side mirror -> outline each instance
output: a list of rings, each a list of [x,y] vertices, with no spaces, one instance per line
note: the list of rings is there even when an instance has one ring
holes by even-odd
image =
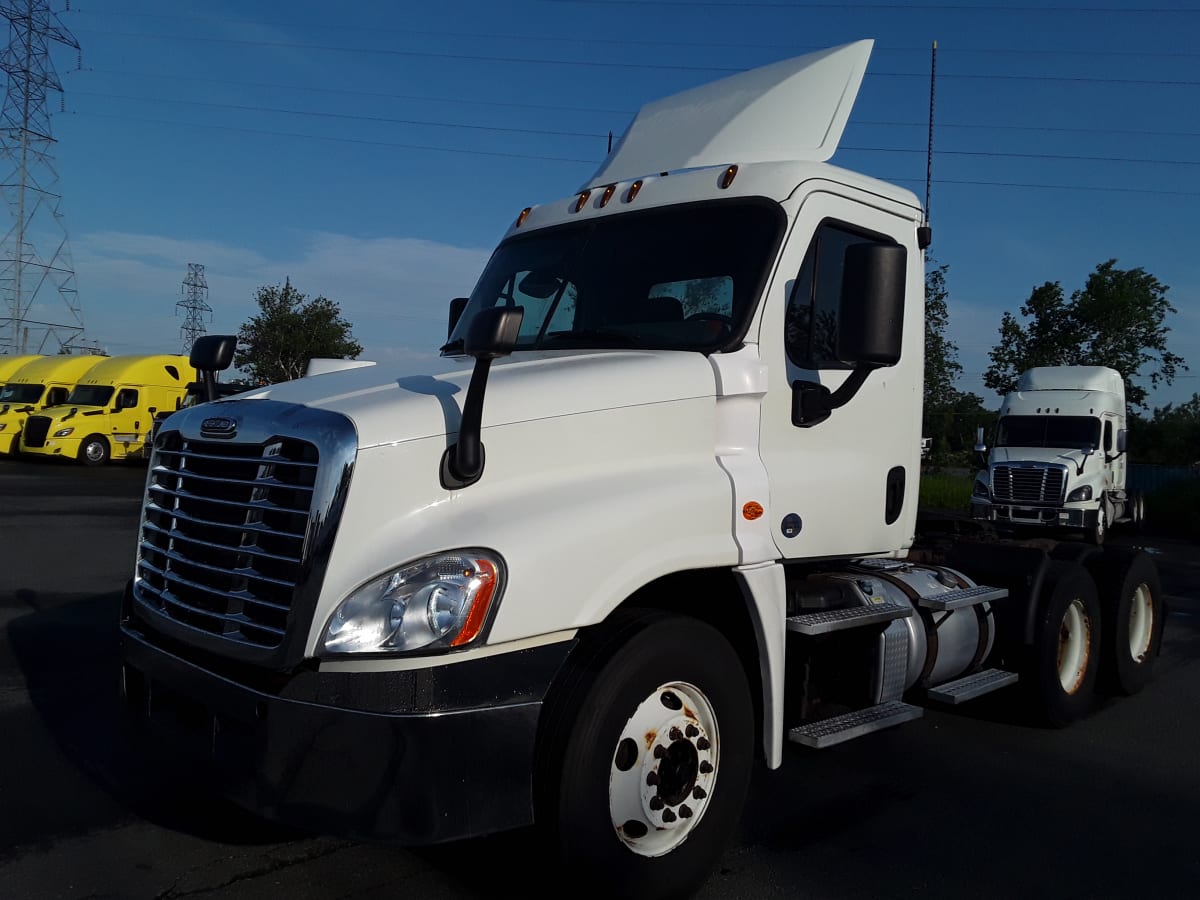
[[[974,449],[976,453],[986,453],[988,448],[987,448],[985,440],[985,427],[979,426],[976,432],[976,443]]]
[[[1085,444],[1081,451],[1085,457],[1089,457],[1095,454],[1095,447],[1091,444]]]
[[[837,347],[838,358],[857,367],[875,368],[895,365],[901,358],[907,262],[907,251],[903,246],[877,243],[864,243],[850,246],[845,253],[840,315],[838,324]]]
[[[492,359],[510,354],[514,348],[523,318],[524,307],[495,307],[483,310],[475,314],[469,323],[464,342],[465,353],[478,359]]]
[[[1128,430],[1123,428],[1118,430],[1117,435],[1116,449],[1119,454],[1127,452],[1128,436]]]
[[[452,335],[469,301],[469,298],[455,298],[450,301],[448,323],[447,340]]]
[[[189,358],[190,365],[201,372],[210,371],[214,372],[226,370],[232,365],[237,343],[237,336],[229,335],[207,335],[197,338],[193,344]]]

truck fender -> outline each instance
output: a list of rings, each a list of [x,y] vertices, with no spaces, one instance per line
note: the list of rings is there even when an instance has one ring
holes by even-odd
[[[733,571],[745,600],[757,645],[762,695],[762,741],[767,768],[774,769],[781,767],[783,750],[786,617],[786,588],[783,566],[775,561],[736,567]]]

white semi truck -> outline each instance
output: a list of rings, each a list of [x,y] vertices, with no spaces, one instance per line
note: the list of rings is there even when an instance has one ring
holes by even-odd
[[[756,69],[646,106],[595,175],[570,196],[520,212],[465,302],[453,302],[445,354],[464,363],[455,373],[398,376],[380,365],[306,378],[174,414],[155,440],[135,568],[122,611],[123,692],[154,740],[173,740],[202,759],[218,788],[261,814],[326,831],[423,845],[535,824],[545,839],[543,860],[565,865],[572,892],[627,897],[679,897],[701,884],[737,824],[753,769],[920,717],[927,703],[955,704],[1020,680],[1039,714],[1060,725],[1088,711],[1095,685],[1131,694],[1149,677],[1164,621],[1157,573],[1147,555],[1063,544],[1056,550],[961,541],[938,558],[914,555],[923,365],[923,251],[929,236],[917,198],[900,188],[829,165],[867,66],[869,40]],[[194,349],[198,369],[219,368],[230,349],[202,338]]]
[[[1111,523],[1141,524],[1145,501],[1139,492],[1126,489],[1127,443],[1125,388],[1121,374],[1111,368],[1096,366],[1034,367],[1020,375],[1016,391],[1003,398],[996,429],[995,444],[989,454],[981,436],[975,450],[986,457],[986,468],[977,474],[970,503],[973,517],[1009,526],[1083,530],[1093,544],[1102,544]]]

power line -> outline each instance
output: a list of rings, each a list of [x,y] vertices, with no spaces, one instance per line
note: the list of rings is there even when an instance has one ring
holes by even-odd
[[[1042,6],[970,5],[936,4],[811,2],[799,3],[766,2],[760,0],[667,0],[557,0],[564,4],[607,6],[638,6],[740,8],[761,8],[795,10],[822,9],[900,10],[904,11],[973,12],[1082,13],[1150,14],[1183,13],[1200,13],[1200,8],[1142,7]]]
[[[317,51],[467,61],[621,69],[642,69],[646,70],[739,73],[747,70],[741,67],[701,66],[655,63],[635,63],[589,60],[556,59],[452,53],[385,48],[349,47],[277,41],[153,34],[146,32],[132,32],[89,30],[85,33],[159,40],[196,42]],[[976,74],[945,73],[942,79],[968,79],[1046,81],[1069,83],[1080,83],[1173,86],[1200,86],[1200,80],[1164,80],[1032,75],[1013,75],[996,73]],[[867,77],[926,78],[927,72],[867,72]]]
[[[308,117],[425,127],[433,127],[556,137],[603,139],[604,133],[577,132],[481,125],[470,123],[409,119],[291,109],[276,107],[222,103],[171,98],[155,98],[97,92],[77,91],[75,95],[127,100],[141,103],[152,102],[241,111],[260,112]],[[1039,154],[993,151],[947,150],[935,150],[935,155],[983,158],[1039,159],[1044,160],[1173,165],[1180,166],[1200,166],[1200,160],[1183,160],[1059,154]],[[923,149],[895,147],[870,147],[846,145],[839,148],[844,151],[888,153],[925,153]]]

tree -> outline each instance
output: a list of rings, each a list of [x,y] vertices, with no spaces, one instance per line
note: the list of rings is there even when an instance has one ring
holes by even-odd
[[[302,377],[311,358],[356,358],[364,349],[353,337],[350,323],[343,318],[338,304],[322,296],[311,299],[297,290],[286,280],[284,286],[270,285],[259,287],[255,297],[260,313],[243,324],[239,334],[239,349],[234,363],[256,383],[270,384]]]
[[[1020,373],[1035,366],[1076,365],[1100,365],[1116,369],[1125,378],[1127,399],[1131,405],[1145,408],[1147,390],[1131,382],[1149,363],[1155,366],[1147,373],[1152,386],[1172,383],[1178,369],[1188,369],[1183,358],[1167,349],[1165,342],[1170,329],[1162,323],[1168,314],[1176,311],[1167,299],[1168,287],[1141,268],[1118,269],[1114,258],[1098,265],[1083,287],[1066,299],[1060,282],[1047,282],[1034,289],[1019,313],[1030,322],[1023,324],[1008,311],[1002,317],[999,343],[988,353],[992,362],[984,376],[985,385],[1003,395],[1015,390]]]
[[[922,435],[931,439],[931,463],[939,465],[960,461],[973,447],[976,426],[990,422],[993,415],[982,407],[982,399],[975,394],[958,390],[954,385],[962,373],[962,366],[958,361],[958,348],[945,334],[949,321],[948,291],[946,278],[949,266],[932,262],[925,279],[925,362],[923,408],[924,417]]]

